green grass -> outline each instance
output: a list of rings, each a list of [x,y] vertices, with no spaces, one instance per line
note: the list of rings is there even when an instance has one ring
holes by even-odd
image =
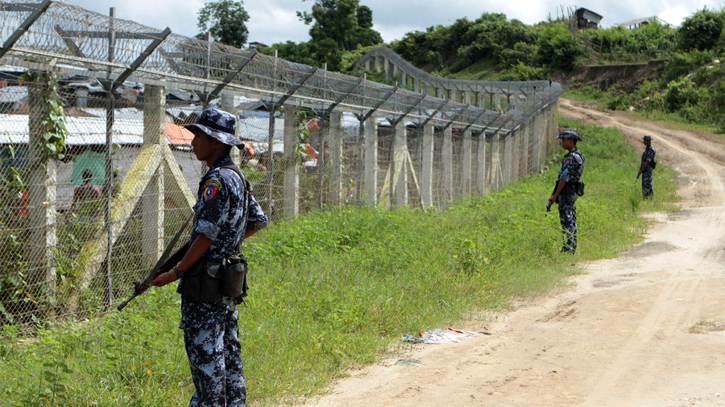
[[[624,138],[616,129],[598,128],[564,120],[562,127],[576,127],[585,140],[579,145],[586,158],[584,180],[587,185],[586,195],[577,202],[580,236],[578,255],[560,255],[561,233],[555,207],[548,215],[544,210],[563,151],[549,161],[550,172],[529,178],[484,198],[470,198],[443,213],[426,213],[416,210],[381,211],[373,209],[350,209],[309,215],[292,222],[277,225],[249,240],[245,250],[251,268],[251,292],[245,306],[240,306],[240,336],[251,405],[262,406],[306,398],[320,391],[351,368],[371,362],[402,347],[401,335],[441,327],[458,326],[484,313],[505,310],[513,300],[531,298],[564,286],[566,277],[579,272],[577,261],[611,257],[641,240],[647,222],[636,215],[641,210],[672,210],[675,199],[674,171],[660,164],[655,175],[656,201],[642,201],[635,178],[640,154],[625,145]],[[180,300],[172,287],[149,291],[123,311],[83,322],[60,324],[18,344],[17,330],[6,328],[0,346],[0,405],[27,406],[185,406],[193,390],[178,324]]]
[[[705,123],[694,123],[677,112],[669,112],[658,110],[651,111],[640,109],[634,111],[624,111],[623,114],[631,115],[638,118],[654,122],[662,123],[672,128],[681,130],[702,132],[717,133],[721,136],[725,136],[722,132],[721,126]],[[606,106],[610,95],[606,93],[590,87],[585,90],[568,89],[562,96],[564,98],[578,101],[594,103],[600,111],[610,111]]]

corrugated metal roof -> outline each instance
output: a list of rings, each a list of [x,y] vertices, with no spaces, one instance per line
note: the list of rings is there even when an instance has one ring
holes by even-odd
[[[15,103],[25,99],[28,97],[28,92],[27,87],[23,86],[7,86],[0,89],[0,103]]]
[[[69,134],[66,145],[102,145],[106,143],[106,123],[105,118],[73,117],[66,117],[66,125]],[[28,132],[28,115],[18,115],[0,114],[0,144],[7,144],[28,143],[29,139]],[[118,120],[114,123],[113,130],[114,134],[113,139],[114,143],[123,145],[134,144],[141,144],[143,140],[143,122],[123,120]]]
[[[656,16],[650,16],[652,17],[647,17],[639,18],[620,23],[615,26],[621,26],[626,27],[635,25],[639,25],[641,24],[657,18]]]

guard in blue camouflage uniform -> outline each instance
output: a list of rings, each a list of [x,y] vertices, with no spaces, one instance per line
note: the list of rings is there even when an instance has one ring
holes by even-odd
[[[558,204],[560,220],[564,236],[564,242],[561,252],[568,253],[575,253],[577,246],[577,235],[578,229],[576,217],[576,201],[578,197],[577,192],[578,185],[583,172],[584,159],[582,153],[577,149],[576,145],[577,141],[581,141],[580,135],[573,131],[564,131],[556,138],[562,140],[562,147],[569,152],[564,156],[563,161],[552,196],[549,198],[549,202]]]
[[[268,220],[258,203],[246,189],[248,185],[242,174],[228,167],[234,167],[229,152],[233,146],[244,147],[243,143],[234,136],[237,121],[233,115],[216,109],[206,109],[196,123],[186,127],[195,135],[191,145],[198,160],[206,162],[209,169],[200,181],[189,249],[174,270],[160,275],[151,284],[155,286],[162,286],[181,277],[179,292],[185,281],[184,273],[196,266],[219,263],[230,256],[238,254],[242,241],[268,225]],[[246,389],[238,333],[238,314],[235,298],[219,296],[219,301],[204,302],[187,300],[182,296],[180,328],[184,331],[184,340],[193,380],[196,390],[190,401],[189,407],[241,407],[246,405]]]
[[[642,155],[640,168],[637,177],[642,176],[642,192],[645,199],[653,198],[654,194],[652,182],[652,178],[653,170],[656,165],[656,150],[652,147],[651,142],[652,139],[650,135],[645,135],[642,140],[646,147]]]

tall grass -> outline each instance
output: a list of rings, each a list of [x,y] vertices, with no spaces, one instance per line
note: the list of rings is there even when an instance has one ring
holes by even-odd
[[[577,271],[576,261],[611,257],[641,239],[647,223],[637,215],[640,210],[664,210],[675,200],[674,170],[658,167],[655,179],[656,200],[642,202],[636,178],[639,153],[626,146],[623,136],[616,130],[563,121],[562,126],[576,127],[585,139],[579,146],[586,158],[585,171],[586,195],[577,202],[580,234],[579,252],[574,256],[559,254],[562,237],[556,210],[547,214],[544,208],[554,182],[563,150],[547,163],[553,169],[481,198],[470,198],[439,214],[406,209],[390,212],[373,209],[349,209],[309,215],[289,223],[279,224],[251,239],[244,247],[251,269],[251,295],[240,308],[240,334],[251,405],[260,406],[300,400],[319,391],[351,367],[366,364],[401,345],[400,335],[446,326],[456,326],[478,314],[506,309],[512,300],[530,298],[558,287]],[[17,331],[6,329],[0,347],[0,405],[27,406],[184,406],[193,391],[179,326],[179,299],[172,287],[150,291],[121,313],[114,312],[89,321],[65,323],[18,344]]]

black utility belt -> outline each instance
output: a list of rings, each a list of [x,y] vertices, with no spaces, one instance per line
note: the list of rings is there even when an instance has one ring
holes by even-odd
[[[248,287],[246,282],[247,270],[247,262],[242,254],[220,260],[208,259],[204,258],[199,261],[191,268],[183,273],[177,291],[184,300],[208,303],[220,303],[224,297],[234,298],[237,303],[247,296]]]

